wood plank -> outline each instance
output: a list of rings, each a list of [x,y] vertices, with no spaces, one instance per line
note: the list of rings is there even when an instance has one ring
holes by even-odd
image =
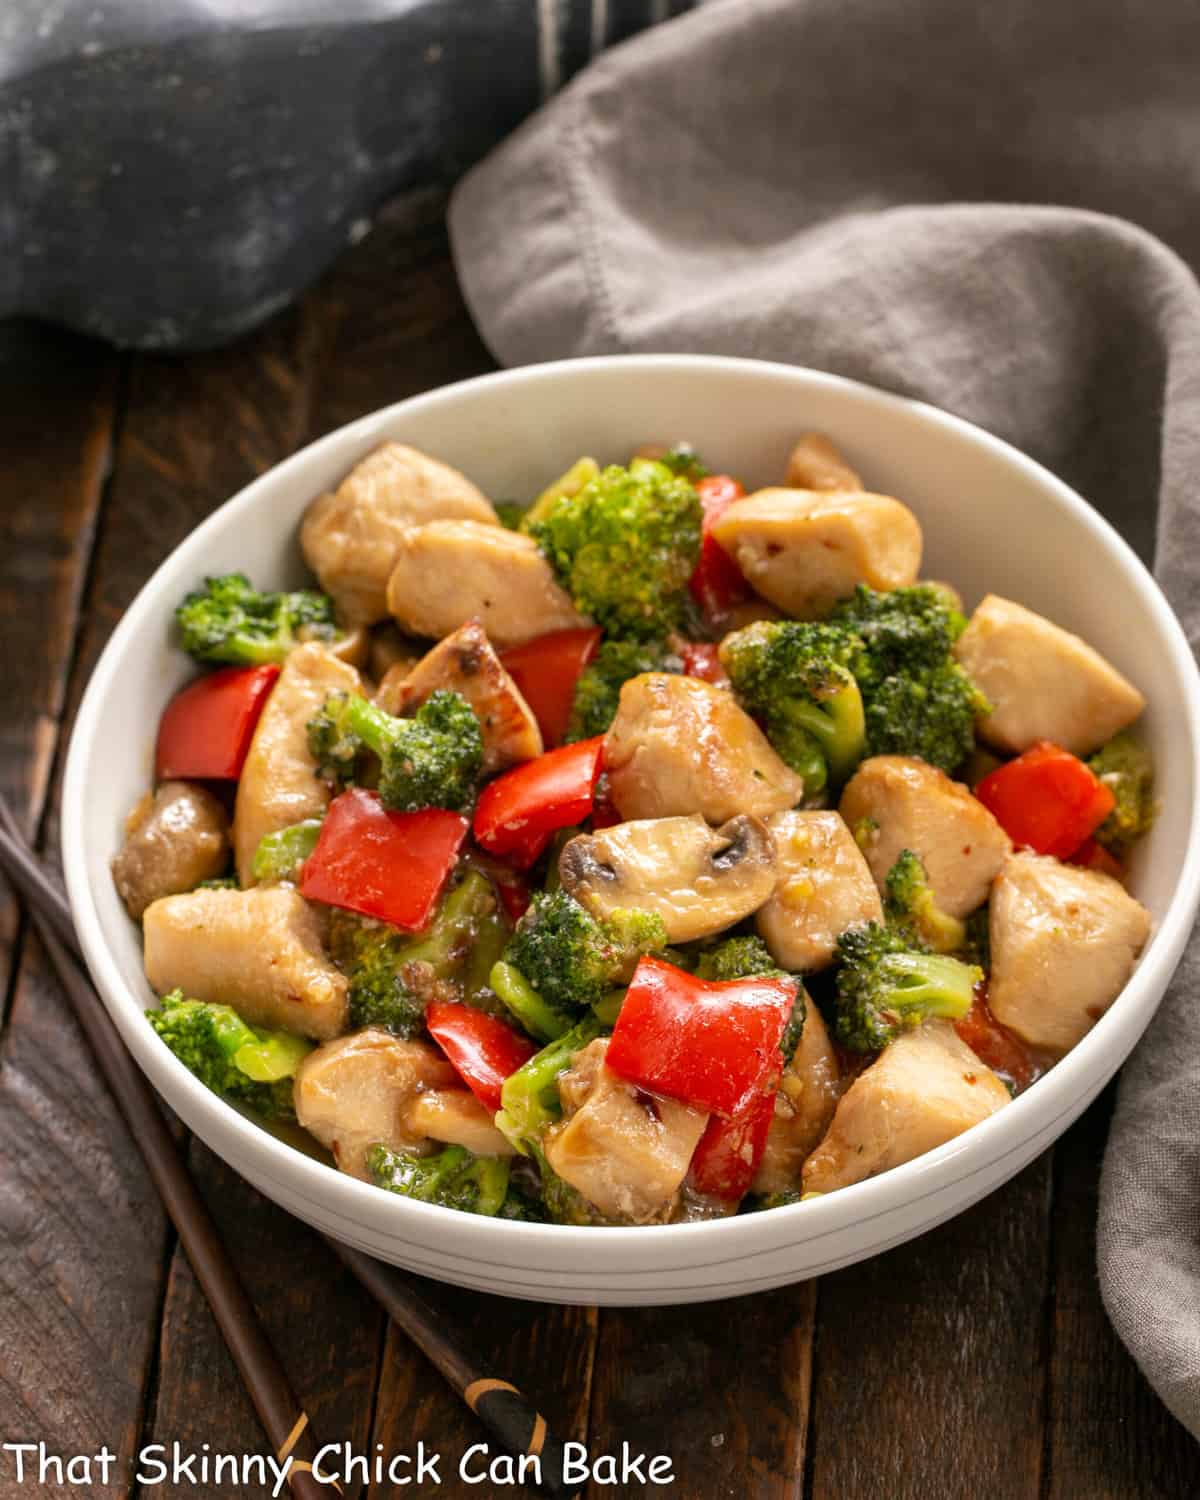
[[[1053,1268],[1055,1293],[1046,1434],[1047,1500],[1124,1500],[1128,1496],[1165,1500],[1200,1494],[1200,1449],[1187,1431],[1167,1411],[1117,1337],[1099,1299],[1095,1251],[1098,1178],[1114,1090],[1109,1090],[1057,1144]],[[1180,1309],[1181,1316],[1194,1315],[1194,1309]]]
[[[0,632],[5,643],[5,712],[0,723],[0,786],[31,833],[41,819],[58,732],[78,610],[110,449],[118,361],[99,344],[30,324],[9,324],[0,334]],[[17,910],[6,887],[0,890],[0,1024],[13,983]]]
[[[671,1457],[677,1493],[689,1496],[738,1496],[748,1500],[789,1500],[802,1492],[810,1399],[816,1285],[810,1281],[769,1293],[711,1304],[603,1311],[594,1383],[589,1449],[593,1463],[602,1453],[620,1454],[622,1441],[635,1453]],[[647,1481],[620,1490],[631,1497],[662,1495],[666,1490]],[[588,1491],[591,1500],[614,1492],[597,1482]]]
[[[9,1440],[46,1439],[59,1454],[93,1450],[104,1442],[127,1463],[140,1428],[142,1389],[158,1295],[163,1230],[158,1208],[36,941],[12,951],[12,909],[4,891],[4,965],[13,964],[12,1011],[0,1051],[0,1403]],[[58,332],[17,324],[0,334],[0,473],[4,474],[0,522],[0,612],[6,645],[4,726],[0,733],[0,782],[31,833],[40,822],[60,730],[79,609],[109,460],[119,361],[101,346]],[[0,1476],[0,1498],[26,1493],[7,1464]],[[91,1493],[123,1496],[126,1483],[115,1468],[111,1481]],[[102,1371],[104,1379],[80,1380],[80,1371]]]
[[[979,1205],[910,1244],[820,1280],[813,1400],[811,1500],[878,1500],[884,1475],[888,1500],[955,1500],[985,1494],[992,1500],[1033,1500],[1039,1493],[1042,1452],[1045,1302],[1049,1252],[1050,1158],[1045,1155]]]
[[[422,1281],[423,1291],[444,1311],[447,1322],[460,1331],[487,1371],[518,1386],[537,1406],[554,1432],[564,1441],[586,1442],[597,1319],[595,1309],[555,1307],[483,1295]],[[428,1451],[442,1455],[437,1493],[449,1500],[466,1500],[485,1492],[520,1498],[537,1493],[529,1487],[513,1483],[498,1490],[468,1482],[459,1475],[459,1464],[471,1446],[489,1441],[489,1434],[412,1345],[392,1326],[389,1331],[383,1362],[372,1442],[385,1454],[416,1452],[420,1441]],[[370,1487],[370,1500],[384,1500],[398,1492],[386,1482]],[[477,1474],[488,1460],[474,1457],[471,1465]]]

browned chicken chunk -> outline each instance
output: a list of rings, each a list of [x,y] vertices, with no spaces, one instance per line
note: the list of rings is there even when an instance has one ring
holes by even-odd
[[[500,650],[555,630],[579,627],[588,623],[556,580],[552,568],[532,538],[498,527],[485,526],[472,521],[444,521],[410,529],[400,540],[388,586],[388,605],[401,629],[420,636],[442,638],[475,618]]]
[[[260,841],[267,834],[303,820],[322,815],[331,797],[328,789],[316,774],[316,764],[308,749],[307,724],[332,692],[362,692],[362,683],[356,670],[316,643],[295,648],[287,658],[258,721],[238,785],[233,828],[237,874],[243,887],[253,884],[252,863]]]
[[[1010,1103],[1010,1094],[1003,1084],[959,1037],[950,1021],[932,1020],[896,1039],[849,1087],[837,1105],[828,1133],[803,1166],[803,1191],[827,1193],[871,1177],[913,1159],[945,1143]]]
[[[787,470],[787,486],[791,489],[807,491],[861,492],[863,488],[860,476],[846,461],[834,443],[824,433],[810,432],[802,435],[791,452]]]
[[[779,966],[792,972],[813,972],[832,963],[838,938],[847,928],[883,918],[880,894],[863,855],[841,816],[835,811],[787,810],[773,814],[767,822],[775,843],[778,879],[772,896],[757,912],[756,927]]]
[[[609,1220],[630,1223],[662,1222],[670,1215],[694,1151],[707,1122],[707,1114],[661,1096],[648,1093],[623,1080],[604,1065],[607,1039],[596,1039],[576,1057],[572,1068],[560,1080],[559,1089],[568,1117],[544,1136],[544,1152],[553,1170]]]
[[[370,624],[387,616],[386,586],[393,566],[397,540],[407,528],[437,519],[466,519],[485,525],[499,525],[495,511],[485,496],[458,471],[408,446],[387,442],[363,459],[334,492],[320,496],[309,506],[301,526],[300,541],[304,556],[324,589],[334,600],[341,618],[352,624]]]
[[[179,986],[189,998],[232,1006],[249,1023],[326,1041],[339,1035],[347,1025],[347,981],[325,954],[318,914],[292,887],[264,886],[248,890],[204,889],[163,898],[147,908],[143,920],[145,971],[150,984],[159,995]]]
[[[564,888],[597,916],[605,917],[622,908],[633,908],[657,913],[663,918],[669,942],[686,942],[719,933],[754,912],[770,895],[776,880],[773,840],[762,820],[741,814],[715,831],[699,816],[630,821],[571,839],[561,853],[558,871]]]
[[[1048,739],[1079,755],[1088,755],[1139,716],[1146,704],[1142,694],[1086,642],[1023,606],[990,594],[978,606],[954,648],[956,656],[993,708],[978,724],[979,735],[1001,750],[1021,752],[1040,739]]]
[[[1104,874],[1061,863],[1049,857],[1020,852],[1009,858],[994,886],[989,911],[990,962],[989,1003],[995,1017],[1030,1045],[1057,1056],[1066,1052],[1084,1036],[1109,1007],[1127,981],[1151,930],[1151,916],[1116,880]]]
[[[497,655],[480,623],[471,620],[438,644],[412,668],[397,664],[382,678],[375,700],[391,714],[404,715],[414,712],[436,689],[455,691],[467,700],[479,720],[484,749],[483,770],[488,775],[543,753],[543,741],[536,718]]]
[[[451,1065],[426,1043],[399,1039],[383,1029],[369,1028],[319,1046],[301,1064],[293,1087],[297,1121],[332,1153],[340,1170],[366,1180],[365,1156],[368,1149],[378,1143],[396,1150],[422,1151],[428,1149],[427,1133],[405,1121],[405,1111],[423,1090],[449,1090],[458,1081]]]
[[[799,1190],[803,1163],[827,1132],[842,1091],[841,1072],[835,1052],[819,1010],[810,1001],[797,1050],[781,1080],[765,1148],[751,1190],[762,1195]]]
[[[891,497],[861,492],[769,488],[732,503],[712,526],[713,537],[733,557],[753,590],[793,618],[812,619],[825,617],[837,601],[850,595],[860,582],[884,591],[916,582],[922,555],[922,530],[910,509]]]
[[[205,789],[182,781],[167,781],[141,799],[127,818],[124,844],[111,863],[113,879],[131,917],[139,921],[148,906],[162,897],[188,891],[204,881],[221,875],[227,865],[230,847],[227,817],[220,803]]]
[[[621,689],[617,715],[606,736],[604,757],[613,802],[623,819],[646,819],[698,813],[711,823],[720,824],[742,812],[760,817],[794,805],[803,796],[804,781],[781,760],[753,720],[738,706],[729,692],[693,677],[651,673],[628,680]]]
[[[844,789],[840,804],[840,813],[859,843],[878,886],[882,890],[888,873],[903,850],[910,849],[922,859],[935,901],[950,916],[962,918],[982,904],[1010,849],[1010,841],[994,817],[966,788],[918,758],[886,755],[866,759]]]
[[[494,1125],[492,1115],[470,1090],[456,1087],[431,1089],[413,1095],[402,1110],[402,1121],[406,1129],[417,1135],[449,1145],[460,1145],[478,1156],[510,1156],[515,1154],[514,1147]]]

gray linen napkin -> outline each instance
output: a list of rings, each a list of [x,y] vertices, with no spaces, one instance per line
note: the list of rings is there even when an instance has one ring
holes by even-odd
[[[1190,0],[1009,0],[1004,6],[958,6],[941,0],[719,0],[602,58],[462,181],[451,207],[451,232],[462,285],[485,340],[505,364],[618,351],[714,351],[814,365],[934,402],[1010,440],[1080,488],[1155,564],[1158,578],[1196,645],[1200,627],[1200,291],[1187,266],[1200,264],[1200,9]],[[1119,1332],[1171,1410],[1200,1436],[1200,941],[1194,940],[1160,1013],[1123,1074],[1101,1185],[1099,1261],[1104,1300]]]

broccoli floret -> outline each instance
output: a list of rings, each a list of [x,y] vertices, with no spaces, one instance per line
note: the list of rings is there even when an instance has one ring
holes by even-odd
[[[567,737],[568,742],[605,734],[616,716],[621,688],[627,680],[646,672],[678,672],[682,670],[682,660],[663,643],[655,640],[625,640],[609,639],[601,644],[594,658],[584,669],[577,682]]]
[[[546,517],[559,499],[574,496],[601,472],[599,466],[593,458],[585,456],[579,459],[555,481],[544,489],[527,507],[519,523],[519,529],[529,535],[532,528]]]
[[[255,882],[294,879],[299,868],[312,853],[318,839],[322,823],[321,819],[312,817],[265,835],[260,841],[253,858],[252,873]]]
[[[371,1179],[377,1186],[400,1195],[458,1210],[488,1216],[497,1216],[505,1205],[508,1191],[509,1163],[504,1157],[475,1156],[462,1146],[450,1146],[433,1156],[419,1156],[376,1144],[367,1152],[366,1163]]]
[[[966,961],[974,963],[985,971],[990,970],[991,964],[990,939],[990,913],[988,903],[969,915],[965,923],[966,939],[963,954]]]
[[[935,584],[921,584],[881,593],[860,584],[854,595],[834,608],[829,624],[847,631],[859,643],[848,663],[858,682],[864,703],[867,755],[896,754],[916,756],[950,773],[963,763],[974,747],[974,721],[990,705],[949,653],[966,622],[946,592]]]
[[[711,471],[689,443],[681,441],[675,444],[663,454],[660,461],[674,474],[687,480],[693,484],[709,476]]]
[[[524,1154],[539,1140],[545,1128],[560,1117],[562,1111],[556,1080],[571,1066],[573,1057],[601,1033],[600,1022],[593,1016],[588,1016],[558,1038],[544,1047],[505,1080],[501,1093],[501,1109],[495,1117],[496,1125],[517,1150]]]
[[[775,1193],[758,1195],[748,1194],[742,1201],[738,1212],[754,1212],[765,1211],[801,1202],[807,1195],[797,1189],[786,1189]]]
[[[719,656],[738,697],[751,713],[762,719],[768,738],[783,759],[804,777],[806,797],[821,792],[828,783],[839,784],[849,776],[865,750],[864,702],[848,663],[858,644],[851,632],[817,623],[761,620],[724,638]]]
[[[596,918],[562,889],[549,893],[538,893],[518,924],[506,950],[504,967],[514,968],[558,1023],[556,1035],[572,1023],[579,1011],[602,999],[615,985],[627,981],[641,955],[661,950],[667,943],[666,928],[660,915],[636,910],[620,910],[603,919]],[[516,1016],[528,1026],[530,1017],[518,1007]],[[506,994],[494,975],[493,986],[504,1000]],[[535,1034],[546,1035],[546,1026],[530,1025]]]
[[[904,849],[890,869],[885,881],[884,910],[887,923],[910,940],[937,953],[956,953],[967,946],[967,931],[965,923],[943,912],[935,902],[922,861],[912,850]]]
[[[528,507],[524,502],[508,500],[494,501],[494,508],[501,525],[507,529],[517,531],[521,529],[521,524],[527,513]]]
[[[933,1017],[960,1019],[971,1006],[974,987],[983,977],[982,970],[957,959],[917,949],[906,935],[873,921],[846,931],[838,938],[839,969],[837,973],[833,1031],[839,1043],[852,1051],[871,1052],[880,1050],[906,1031]]]
[[[1156,814],[1153,767],[1149,751],[1128,731],[1122,731],[1088,759],[1088,764],[1097,777],[1110,788],[1116,799],[1115,807],[1094,835],[1095,839],[1119,858],[1123,858],[1135,842],[1150,830]]]
[[[662,638],[689,618],[686,587],[700,554],[701,506],[694,487],[661,463],[637,459],[627,468],[609,466],[575,494],[560,496],[537,521],[525,523],[578,608],[615,636],[641,639]]]
[[[746,934],[727,938],[702,952],[694,968],[697,978],[722,982],[745,978],[761,977],[780,978],[791,981],[796,987],[795,1001],[780,1046],[786,1064],[790,1062],[798,1045],[807,1013],[807,993],[800,978],[780,968],[775,962],[764,941],[757,936]]]
[[[236,877],[232,875],[213,877],[199,882],[195,889],[239,889],[239,883]]]
[[[357,694],[333,693],[307,725],[309,748],[317,762],[319,772],[332,786],[343,787],[361,778],[364,750],[379,759],[378,791],[383,805],[391,810],[412,811],[430,807],[462,809],[473,801],[481,768],[483,751],[479,722],[466,699],[456,692],[440,689],[432,693],[411,718],[395,717]]]
[[[294,1119],[292,1079],[301,1061],[312,1049],[312,1043],[288,1033],[249,1026],[231,1007],[188,999],[178,988],[161,998],[159,1009],[147,1011],[147,1020],[171,1051],[210,1089],[228,1099],[249,1108],[265,1120],[280,1121]]]
[[[184,650],[200,661],[252,665],[281,661],[299,640],[331,640],[339,635],[330,598],[316,591],[259,592],[241,572],[220,576],[206,578],[204,589],[189,593],[176,610]]]
[[[330,911],[329,943],[334,961],[349,978],[349,1016],[351,1027],[379,1026],[408,1039],[422,1030],[425,1006],[433,999],[462,999],[455,979],[469,962],[475,942],[497,915],[498,901],[490,881],[480,871],[470,870],[446,894],[429,926],[422,933],[411,934],[388,924],[338,908]]]

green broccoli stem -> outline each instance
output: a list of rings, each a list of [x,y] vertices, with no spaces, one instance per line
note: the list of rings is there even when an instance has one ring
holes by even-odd
[[[601,1034],[602,1027],[598,1017],[589,1016],[553,1041],[506,1079],[501,1090],[501,1109],[495,1117],[495,1124],[515,1148],[524,1155],[531,1154],[531,1144],[539,1140],[545,1128],[562,1115],[557,1086],[558,1077],[571,1065],[574,1055]]]
[[[476,869],[468,869],[457,885],[452,886],[443,899],[429,927],[404,949],[404,962],[429,962],[440,978],[452,967],[475,939],[480,926],[492,916],[498,905],[493,886],[486,876]]]
[[[570,1029],[571,1021],[546,1002],[513,964],[501,960],[493,965],[489,978],[490,986],[505,1006],[527,1031],[542,1041],[555,1041]]]
[[[861,758],[865,739],[865,716],[861,693],[851,677],[846,673],[848,685],[819,703],[799,699],[788,705],[788,718],[814,738],[820,747],[828,767],[828,778],[835,784],[840,784],[849,778]]]
[[[313,853],[323,821],[313,817],[265,835],[260,841],[252,860],[252,874],[255,881],[261,882],[294,878],[301,864]]]
[[[346,702],[344,720],[346,726],[365,746],[382,759],[395,741],[398,719],[359,694],[353,693],[348,695]]]
[[[886,971],[893,988],[892,1003],[903,1012],[919,1010],[923,1016],[956,1020],[962,1018],[971,1006],[975,985],[983,979],[982,970],[945,955],[915,953],[890,954],[886,961]]]

